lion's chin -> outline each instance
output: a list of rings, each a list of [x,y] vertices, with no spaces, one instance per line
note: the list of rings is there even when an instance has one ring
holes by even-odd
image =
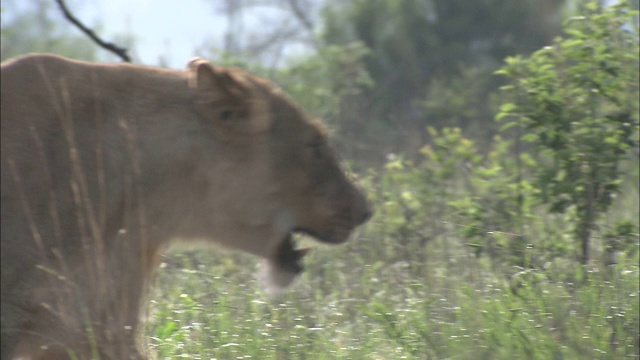
[[[287,289],[304,270],[302,259],[310,250],[309,248],[295,249],[294,241],[291,233],[288,233],[284,240],[280,244],[274,255],[263,263],[259,275],[260,279],[268,292],[279,292]]]

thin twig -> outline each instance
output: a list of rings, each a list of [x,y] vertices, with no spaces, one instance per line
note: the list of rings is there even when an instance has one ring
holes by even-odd
[[[112,43],[104,41],[97,36],[94,31],[88,28],[83,24],[70,12],[65,3],[64,0],[55,0],[58,5],[66,18],[88,36],[96,43],[100,46],[112,52],[121,58],[125,62],[131,62],[131,60],[127,53],[127,49],[118,46]]]

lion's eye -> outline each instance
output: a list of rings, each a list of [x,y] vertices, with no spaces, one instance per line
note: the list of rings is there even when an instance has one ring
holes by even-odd
[[[222,110],[219,115],[221,120],[224,121],[228,121],[232,119],[234,115],[233,111],[229,110]]]
[[[219,115],[221,121],[229,123],[232,122],[238,121],[247,120],[248,114],[246,111],[239,109],[227,109],[219,111]]]

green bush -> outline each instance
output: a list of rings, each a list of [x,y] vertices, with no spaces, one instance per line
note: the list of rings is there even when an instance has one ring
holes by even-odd
[[[620,193],[622,178],[622,163],[630,158],[631,150],[638,148],[638,126],[639,122],[638,93],[638,31],[630,25],[637,12],[631,11],[628,3],[623,1],[616,5],[604,7],[595,2],[586,3],[584,15],[569,19],[566,24],[567,39],[557,38],[553,45],[536,52],[529,58],[513,57],[507,59],[507,65],[497,73],[510,77],[512,83],[504,87],[512,100],[502,106],[498,119],[509,119],[504,128],[519,126],[523,141],[535,143],[536,154],[540,159],[534,184],[543,203],[548,204],[550,213],[573,213],[572,223],[576,239],[581,242],[583,264],[590,260],[591,238],[599,220],[609,209],[615,196]]]

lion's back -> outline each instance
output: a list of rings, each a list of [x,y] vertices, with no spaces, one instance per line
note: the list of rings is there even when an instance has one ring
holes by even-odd
[[[1,132],[0,152],[1,164],[1,249],[2,343],[11,344],[5,329],[17,328],[30,317],[26,295],[35,278],[37,264],[41,262],[43,249],[49,248],[54,237],[50,235],[56,231],[52,215],[55,211],[64,212],[60,198],[67,195],[63,192],[57,194],[59,203],[53,205],[52,183],[68,174],[68,168],[61,159],[69,152],[59,147],[64,143],[64,134],[60,130],[60,120],[66,110],[61,100],[65,95],[60,85],[66,81],[73,81],[82,71],[82,64],[53,55],[35,54],[21,57],[2,63],[0,85]]]

